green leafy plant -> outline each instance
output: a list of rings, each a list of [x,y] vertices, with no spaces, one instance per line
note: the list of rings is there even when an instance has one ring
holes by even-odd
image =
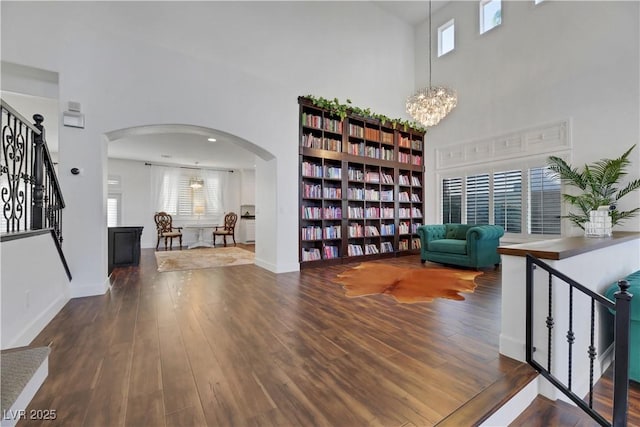
[[[337,98],[330,100],[322,97],[318,97],[311,95],[307,95],[303,97],[307,99],[315,106],[324,109],[335,115],[339,116],[341,120],[344,120],[348,114],[354,114],[365,118],[369,118],[379,120],[383,126],[388,123],[394,129],[403,128],[405,132],[410,128],[426,134],[427,129],[418,123],[400,119],[393,119],[381,114],[374,113],[368,108],[363,109],[352,105],[351,99],[347,99],[345,104],[341,104]]]
[[[554,177],[558,177],[562,183],[580,189],[581,193],[577,195],[563,194],[563,199],[573,206],[578,208],[578,212],[571,212],[563,218],[568,218],[573,223],[583,229],[585,223],[589,221],[589,214],[591,210],[595,210],[600,206],[610,206],[610,213],[613,225],[619,224],[624,220],[636,216],[640,211],[640,207],[625,211],[619,211],[616,205],[621,198],[640,187],[640,179],[634,179],[620,190],[618,186],[622,178],[627,174],[626,169],[632,162],[627,158],[634,148],[635,144],[617,159],[603,159],[589,165],[586,164],[582,170],[572,167],[561,158],[554,156],[548,157],[548,166]]]

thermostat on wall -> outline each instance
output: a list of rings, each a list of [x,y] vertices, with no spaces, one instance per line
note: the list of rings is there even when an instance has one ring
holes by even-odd
[[[84,128],[84,114],[70,111],[64,111],[63,114],[63,125],[66,126],[80,128]]]

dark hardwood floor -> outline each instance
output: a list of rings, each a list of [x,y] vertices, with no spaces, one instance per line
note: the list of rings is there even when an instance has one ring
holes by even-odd
[[[30,409],[56,409],[56,421],[20,421],[19,426],[35,425],[96,426],[429,426],[437,423],[516,366],[516,362],[498,355],[501,295],[500,272],[488,269],[477,280],[478,288],[463,301],[437,300],[431,303],[399,304],[389,297],[379,295],[350,299],[332,279],[352,264],[275,275],[254,265],[174,272],[158,273],[153,250],[143,250],[140,267],[114,269],[111,290],[106,295],[71,300],[31,344],[50,345],[49,376],[30,405]],[[417,256],[383,260],[394,265],[423,268]]]

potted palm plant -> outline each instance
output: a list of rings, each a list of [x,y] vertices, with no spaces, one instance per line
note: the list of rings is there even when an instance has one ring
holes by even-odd
[[[563,184],[574,187],[580,190],[579,195],[563,194],[563,199],[578,210],[563,217],[568,218],[571,222],[584,230],[584,224],[589,221],[590,211],[596,210],[601,206],[610,206],[610,212],[612,227],[624,220],[636,216],[640,211],[640,206],[626,211],[617,210],[617,204],[620,199],[640,187],[640,179],[631,180],[624,188],[619,188],[620,181],[627,174],[626,169],[632,162],[627,158],[634,148],[635,144],[617,159],[603,159],[589,165],[585,165],[581,170],[573,167],[557,156],[548,157],[548,166],[554,176],[559,178]]]

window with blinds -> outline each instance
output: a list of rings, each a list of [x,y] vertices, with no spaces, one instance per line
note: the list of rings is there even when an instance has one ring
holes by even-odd
[[[529,168],[529,201],[528,224],[528,233],[539,235],[546,234],[561,234],[561,189],[560,180],[551,176],[548,167]]]
[[[192,175],[181,175],[178,181],[177,202],[177,216],[205,216],[219,222],[224,216],[222,197],[222,191],[220,179],[214,173],[206,175],[204,178],[200,178],[204,185],[198,187],[190,187],[193,180]]]
[[[465,201],[466,205],[466,224],[489,224],[489,198],[490,194],[489,181],[489,174],[481,174],[477,175],[466,177]]]
[[[121,182],[121,176],[109,175],[107,181],[108,192],[107,199],[107,227],[115,227],[121,225],[121,191],[122,187]]]
[[[513,170],[511,171],[497,172],[493,174],[493,195],[494,217],[494,224],[502,226],[506,232],[513,233],[522,233],[522,170]]]
[[[550,174],[547,166],[531,167],[525,164],[520,167],[514,167],[504,171],[480,173],[470,176],[442,178],[442,189],[441,210],[443,223],[494,224],[502,226],[506,233],[525,235],[561,235],[561,183]]]
[[[442,184],[442,213],[443,223],[462,223],[462,177],[457,177],[455,178],[451,178],[443,179]]]
[[[121,210],[120,206],[121,194],[109,194],[107,200],[107,227],[115,227],[120,225],[121,219]]]

